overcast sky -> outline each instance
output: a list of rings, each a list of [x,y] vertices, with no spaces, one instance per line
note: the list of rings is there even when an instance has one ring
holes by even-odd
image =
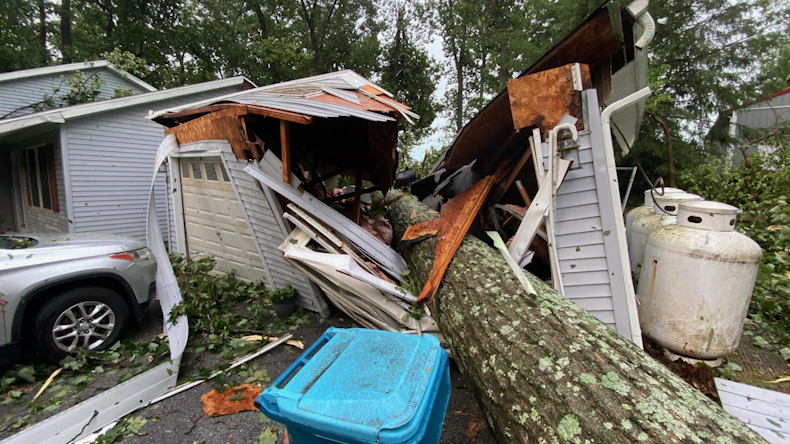
[[[412,157],[418,160],[422,160],[426,149],[433,147],[443,147],[443,141],[450,138],[452,135],[441,129],[448,125],[448,120],[444,114],[436,117],[432,125],[435,131],[433,135],[427,138],[420,144],[411,149],[411,153]],[[450,63],[449,59],[445,57],[442,48],[441,36],[437,33],[434,37],[432,42],[426,46],[428,53],[432,57],[443,67]],[[446,75],[440,75],[435,94],[435,98],[441,102],[443,99],[448,83]]]

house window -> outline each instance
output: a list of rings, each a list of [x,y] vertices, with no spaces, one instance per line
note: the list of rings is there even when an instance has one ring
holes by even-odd
[[[224,182],[229,183],[230,183],[230,181],[226,170],[223,163],[219,162],[222,177]]]
[[[217,174],[215,162],[204,162],[204,167],[206,175],[206,181],[217,182],[219,181]]]
[[[59,211],[58,207],[55,169],[54,164],[54,150],[52,144],[44,146],[26,149],[26,171],[28,186],[28,202],[30,206],[56,211]]]
[[[192,173],[193,179],[197,180],[201,180],[203,179],[202,172],[200,164],[200,162],[196,162],[192,163]]]

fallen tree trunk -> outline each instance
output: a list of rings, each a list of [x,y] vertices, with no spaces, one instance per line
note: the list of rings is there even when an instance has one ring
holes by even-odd
[[[499,442],[504,443],[596,442],[601,443],[645,442],[765,442],[757,434],[630,342],[530,274],[525,273],[539,295],[529,295],[523,289],[499,252],[473,236],[467,236],[447,270],[438,293],[429,308],[449,344],[456,362],[472,387]],[[392,202],[389,208],[396,239],[400,239],[407,227],[438,216],[410,195]],[[407,247],[402,253],[418,283],[424,284],[432,269],[436,241],[434,237]],[[387,199],[398,196],[391,191]]]

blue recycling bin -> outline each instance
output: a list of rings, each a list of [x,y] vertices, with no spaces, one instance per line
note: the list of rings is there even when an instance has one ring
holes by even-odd
[[[394,444],[409,443],[436,444],[439,440],[450,395],[450,387],[448,357],[435,337],[428,335],[421,337],[396,333],[363,329],[339,329],[331,327],[256,399],[255,405],[268,417],[286,425],[295,444],[330,443],[347,443],[362,444],[373,443]]]

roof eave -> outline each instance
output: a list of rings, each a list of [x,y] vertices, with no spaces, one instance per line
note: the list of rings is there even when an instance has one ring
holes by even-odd
[[[4,121],[0,120],[0,135],[8,134],[23,129],[50,122],[63,123],[70,119],[87,116],[131,106],[135,106],[182,96],[236,85],[240,85],[251,82],[243,76],[236,77],[170,89],[160,90],[118,98],[44,111]]]

